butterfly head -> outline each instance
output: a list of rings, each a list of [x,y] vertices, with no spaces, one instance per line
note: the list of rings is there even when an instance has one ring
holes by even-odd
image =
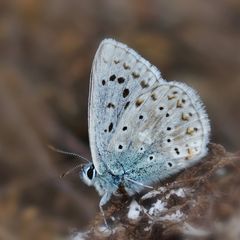
[[[89,164],[85,164],[82,169],[80,173],[80,176],[84,183],[85,183],[89,186],[92,186],[94,183],[95,178],[96,174],[96,170],[93,164],[91,163],[87,163]]]

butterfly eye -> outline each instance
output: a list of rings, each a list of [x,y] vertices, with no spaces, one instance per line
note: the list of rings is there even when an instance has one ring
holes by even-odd
[[[87,171],[87,175],[90,180],[92,180],[94,175],[95,170],[93,164]]]

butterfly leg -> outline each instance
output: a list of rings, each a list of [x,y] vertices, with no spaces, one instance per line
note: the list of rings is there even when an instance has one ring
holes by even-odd
[[[105,215],[103,208],[103,204],[104,205],[110,200],[111,194],[112,193],[106,192],[102,197],[99,204],[99,207],[104,219],[104,222],[107,228],[109,228],[109,227],[106,220]]]
[[[134,180],[127,177],[125,177],[125,179],[137,185],[141,186],[145,188],[153,189],[153,187],[148,185],[146,185],[140,182]]]

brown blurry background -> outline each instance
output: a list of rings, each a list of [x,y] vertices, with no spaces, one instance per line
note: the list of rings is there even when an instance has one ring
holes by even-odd
[[[0,239],[57,239],[67,235],[72,231],[81,229],[88,224],[98,210],[99,198],[95,190],[82,184],[76,173],[62,180],[58,177],[62,172],[76,165],[80,161],[56,154],[47,148],[48,144],[70,151],[76,152],[90,158],[88,143],[87,115],[88,88],[91,65],[95,52],[101,40],[109,36],[129,45],[161,70],[163,77],[169,80],[178,80],[186,82],[199,92],[205,104],[211,120],[212,132],[211,140],[224,145],[228,151],[236,151],[240,149],[240,32],[240,0],[215,0],[211,1],[183,0],[151,0],[124,0],[120,1],[102,0],[89,1],[85,0],[1,0],[0,5]]]

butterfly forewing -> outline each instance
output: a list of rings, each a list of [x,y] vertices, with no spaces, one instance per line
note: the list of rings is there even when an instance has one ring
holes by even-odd
[[[159,82],[165,83],[161,80],[160,73],[155,67],[141,57],[134,51],[125,45],[110,39],[105,39],[100,45],[95,56],[92,69],[91,80],[89,106],[89,136],[93,162],[96,168],[99,173],[103,172],[105,168],[114,173],[120,174],[125,171],[123,167],[124,164],[122,150],[127,150],[133,137],[129,135],[128,143],[114,145],[116,137],[120,134],[119,129],[119,124],[123,119],[127,117],[126,113],[131,106],[136,104],[135,101],[139,95],[149,92],[153,86],[158,86]],[[130,153],[125,152],[126,160],[129,159]],[[121,132],[126,130],[123,125]]]

